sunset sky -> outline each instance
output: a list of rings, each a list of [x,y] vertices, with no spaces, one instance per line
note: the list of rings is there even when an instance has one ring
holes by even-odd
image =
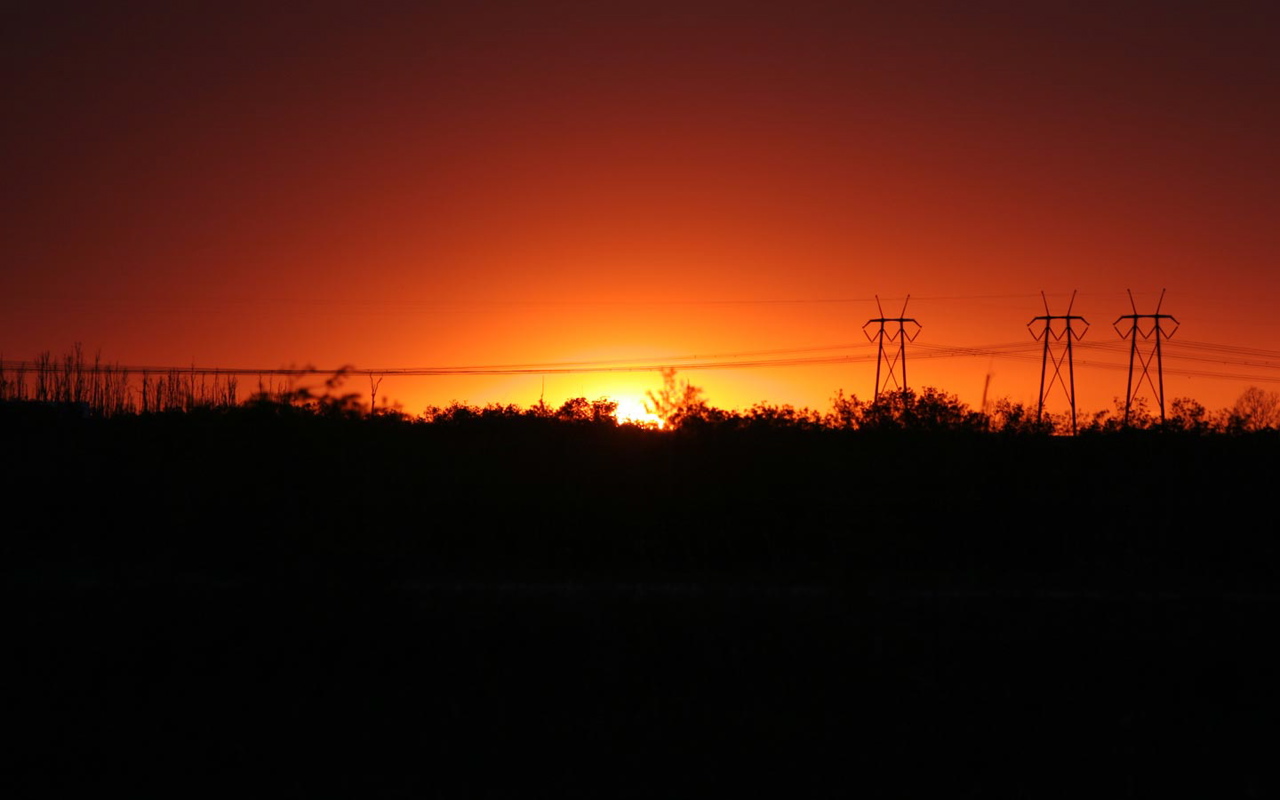
[[[1182,324],[1166,349],[1166,393],[1225,407],[1249,384],[1280,390],[1280,5],[1257,2],[483,2],[20,2],[7,4],[0,27],[4,112],[0,117],[0,354],[8,361],[82,345],[119,364],[258,368],[295,366],[383,368],[598,363],[615,367],[828,357],[825,363],[682,372],[728,409],[763,401],[827,408],[834,391],[870,396],[876,362],[862,323],[903,308],[924,326],[908,355],[910,385],[942,387],[977,405],[989,375],[991,396],[1035,402],[1041,365],[1026,322],[1044,312],[1040,291],[1059,315],[1077,289],[1074,311],[1092,324],[1076,357],[1081,408],[1106,409],[1125,386],[1125,350],[1111,322],[1130,311],[1127,289],[1145,314],[1158,302]],[[570,396],[637,398],[661,382],[656,371],[538,373],[539,365],[517,374],[388,378],[381,389],[414,414],[430,403],[559,402]],[[1022,359],[988,349],[1017,343]]]

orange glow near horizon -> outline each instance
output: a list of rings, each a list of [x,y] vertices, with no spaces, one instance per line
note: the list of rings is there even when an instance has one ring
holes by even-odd
[[[618,404],[616,416],[620,423],[629,423],[641,425],[651,425],[660,428],[665,427],[662,419],[648,410],[644,402],[633,397],[622,395],[608,395],[615,398]]]
[[[1079,407],[1102,411],[1125,393],[1127,357],[1111,324],[1134,296],[1145,314],[1166,287],[1165,309],[1183,323],[1166,353],[1166,394],[1224,408],[1251,384],[1275,388],[1280,360],[1280,240],[1276,235],[1280,116],[1271,94],[1280,73],[1275,13],[1247,8],[1142,2],[1115,9],[1017,7],[999,10],[691,2],[672,5],[502,3],[479,9],[410,7],[352,12],[341,4],[315,4],[303,25],[288,9],[124,12],[84,2],[71,15],[33,7],[14,14],[5,29],[7,118],[0,141],[8,191],[0,247],[0,356],[21,360],[78,343],[114,362],[163,366],[381,368],[600,363],[615,371],[387,378],[379,392],[415,415],[428,405],[557,402],[573,397],[639,398],[662,383],[656,365],[675,365],[715,406],[743,410],[759,402],[827,409],[836,390],[868,399],[876,365],[861,324],[902,304],[925,326],[908,355],[909,385],[939,387],[977,408],[983,396],[1035,403],[1041,366],[1025,323],[1042,312],[1040,290],[1061,314],[1073,289],[1091,327],[1076,355]],[[791,359],[786,365],[735,367],[734,360]]]

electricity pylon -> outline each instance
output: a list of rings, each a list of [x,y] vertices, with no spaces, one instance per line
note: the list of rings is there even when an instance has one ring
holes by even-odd
[[[863,330],[869,341],[875,341],[878,346],[876,374],[875,399],[878,399],[891,383],[904,394],[908,391],[905,344],[914,341],[922,326],[913,318],[905,318],[905,309],[910,297],[908,293],[899,318],[886,318],[877,294],[876,300],[881,316],[867,321],[863,326]],[[898,344],[896,353],[891,352],[893,348],[886,348],[886,342]],[[867,331],[872,324],[879,324],[874,334]],[[886,325],[896,322],[896,330],[886,329]],[[882,365],[886,368],[882,383]],[[908,332],[907,324],[915,327]]]
[[[1046,314],[1034,318],[1027,324],[1029,329],[1035,322],[1044,322],[1044,328],[1038,332],[1032,330],[1033,338],[1044,341],[1037,420],[1042,420],[1046,397],[1051,393],[1055,383],[1063,388],[1067,396],[1071,412],[1071,430],[1074,435],[1077,431],[1077,410],[1074,377],[1072,343],[1082,338],[1090,325],[1084,317],[1071,314],[1076,294],[1074,290],[1066,315],[1052,315],[1047,304],[1047,297],[1041,291]],[[1085,329],[1078,331],[1071,326],[1074,319],[1084,323]],[[1064,360],[1067,367],[1067,382],[1063,381],[1061,370]],[[1053,367],[1053,374],[1046,387],[1046,376],[1049,365]],[[1053,342],[1062,342],[1062,346],[1054,353]],[[1053,321],[1062,321],[1061,329],[1055,329]]]
[[[1128,291],[1133,314],[1118,317],[1113,326],[1122,338],[1127,338],[1131,341],[1129,365],[1128,386],[1126,395],[1124,423],[1128,426],[1132,402],[1144,379],[1155,394],[1160,411],[1161,422],[1165,423],[1165,403],[1163,377],[1161,341],[1171,337],[1180,325],[1173,316],[1159,313],[1165,292],[1162,288],[1155,314],[1138,314],[1131,291]],[[1152,343],[1146,351],[1140,350],[1138,345],[1139,337]],[[1167,331],[1162,328],[1161,320],[1172,320],[1175,328]],[[1131,320],[1129,329],[1126,333],[1118,327],[1120,320]],[[1135,361],[1141,366],[1136,388],[1134,383]],[[1156,383],[1152,382],[1150,370],[1153,359],[1156,367]],[[1150,320],[1150,328],[1144,329],[1142,325],[1142,320]]]

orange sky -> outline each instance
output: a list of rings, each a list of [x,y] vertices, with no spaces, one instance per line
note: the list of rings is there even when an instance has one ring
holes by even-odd
[[[858,345],[797,355],[867,355],[862,322],[902,308],[925,325],[917,344],[951,348],[1025,342],[1044,289],[1057,315],[1078,288],[1075,310],[1093,324],[1085,343],[1118,343],[1110,322],[1129,311],[1127,288],[1147,314],[1167,287],[1163,310],[1182,322],[1167,354],[1198,355],[1184,341],[1230,345],[1222,363],[1166,361],[1167,393],[1223,407],[1251,383],[1280,389],[1275,352],[1245,358],[1239,347],[1279,351],[1280,201],[1280,14],[1268,3],[539,3],[429,4],[417,3],[59,3],[9,11],[0,32],[4,74],[0,150],[4,179],[0,265],[0,355],[15,360],[80,343],[126,365],[418,367],[656,359]],[[637,395],[661,382],[654,372],[387,379],[381,389],[415,413],[428,403],[560,401],[569,396]],[[875,362],[687,372],[723,408],[766,401],[825,407],[834,391],[871,395]],[[908,350],[910,384],[940,386],[976,405],[989,373],[992,395],[1035,402],[1038,359],[921,357]],[[1102,409],[1125,390],[1124,371],[1078,365],[1080,407]],[[1124,364],[1124,353],[1080,352],[1080,359]],[[1229,379],[1185,375],[1190,370],[1233,374]]]

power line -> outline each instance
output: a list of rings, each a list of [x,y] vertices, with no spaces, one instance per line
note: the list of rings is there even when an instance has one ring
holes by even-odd
[[[464,376],[622,372],[657,372],[664,369],[701,370],[801,367],[837,364],[869,363],[880,355],[869,351],[875,342],[863,342],[778,349],[614,360],[540,362],[446,366],[321,369],[313,366],[288,368],[175,366],[101,364],[97,371],[128,372],[132,374],[178,374],[202,376],[260,376],[297,377],[342,373],[361,376]],[[1165,361],[1207,363],[1249,368],[1258,372],[1222,371],[1164,366],[1167,373],[1179,376],[1280,383],[1280,352],[1206,342],[1168,341],[1163,354]],[[1019,342],[973,346],[943,345],[913,341],[913,359],[990,358],[1039,363],[1041,347],[1035,343]],[[13,373],[61,369],[61,364],[19,360],[0,360],[0,369]],[[1129,349],[1124,342],[1080,342],[1075,347],[1086,352],[1121,355]],[[1085,369],[1127,370],[1123,363],[1077,358],[1076,365]],[[833,351],[844,351],[834,355],[806,355]],[[83,372],[93,372],[94,365],[83,365]],[[1220,354],[1212,358],[1205,353]]]

